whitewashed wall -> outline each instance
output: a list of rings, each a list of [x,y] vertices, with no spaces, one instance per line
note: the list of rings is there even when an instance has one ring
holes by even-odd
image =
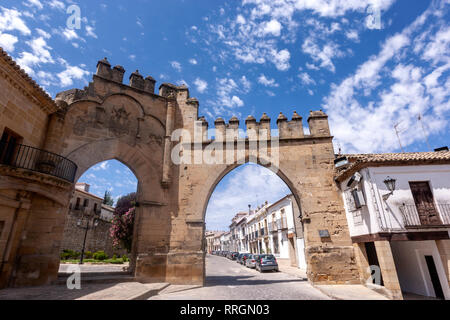
[[[435,296],[435,294],[424,255],[431,255],[433,257],[440,280],[441,286],[446,299],[450,299],[450,292],[445,272],[435,241],[392,241],[391,246],[394,257],[397,272],[401,287],[403,291],[417,294],[425,296]]]
[[[351,213],[344,193],[342,194],[346,211],[346,215],[349,227],[350,235],[355,236],[400,230],[404,230],[403,218],[399,207],[404,203],[409,204],[414,204],[414,200],[409,185],[409,181],[429,181],[432,192],[438,209],[437,203],[450,203],[450,165],[424,165],[420,166],[404,166],[372,167],[360,170],[360,174],[364,177],[362,183],[367,206]],[[388,177],[396,179],[396,189],[386,202],[382,198],[383,195],[389,193],[383,181]],[[341,184],[341,190],[346,190],[346,186],[349,178]]]

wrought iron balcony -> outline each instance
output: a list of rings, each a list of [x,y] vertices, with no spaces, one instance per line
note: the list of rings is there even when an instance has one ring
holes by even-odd
[[[0,142],[0,164],[47,174],[56,177],[63,179],[70,182],[74,182],[75,176],[77,169],[77,165],[70,160],[59,155],[43,150],[29,146],[18,144],[13,145]]]
[[[441,222],[439,224],[435,224],[431,225],[422,223],[417,208],[415,204],[402,204],[399,208],[402,215],[404,226],[405,228],[412,227],[419,227],[430,226],[430,227],[438,225],[450,225],[450,203],[437,203],[437,213],[439,218]]]

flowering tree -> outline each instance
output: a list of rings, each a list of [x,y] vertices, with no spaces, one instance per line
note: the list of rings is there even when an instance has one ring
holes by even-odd
[[[135,215],[135,208],[133,207],[128,210],[125,214],[121,215],[116,214],[113,219],[112,224],[110,231],[110,234],[113,240],[113,244],[116,248],[120,246],[124,248],[129,252],[131,252],[132,240]]]

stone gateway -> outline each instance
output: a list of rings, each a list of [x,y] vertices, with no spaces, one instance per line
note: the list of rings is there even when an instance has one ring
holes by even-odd
[[[81,90],[75,89],[59,93],[54,101],[29,84],[31,80],[11,65],[12,61],[5,63],[20,85],[34,88],[36,97],[48,104],[47,108],[33,104],[40,112],[43,135],[33,146],[76,165],[77,169],[72,178],[64,179],[56,172],[62,162],[57,162],[45,171],[0,164],[0,221],[6,221],[0,240],[3,255],[0,287],[47,284],[56,279],[59,262],[59,252],[68,205],[76,180],[90,167],[105,160],[116,159],[128,166],[138,178],[137,211],[132,252],[134,276],[140,282],[168,282],[174,284],[203,284],[205,276],[205,214],[209,199],[218,182],[228,173],[241,164],[252,161],[270,168],[288,185],[300,209],[304,231],[308,279],[315,283],[360,283],[360,277],[347,225],[343,204],[334,180],[334,151],[326,114],[321,111],[311,111],[307,120],[310,131],[309,135],[304,134],[301,116],[295,113],[291,121],[281,114],[276,121],[280,133],[275,140],[270,134],[270,120],[265,114],[258,123],[254,117],[246,118],[247,138],[238,135],[239,121],[235,116],[227,123],[220,118],[215,121],[215,140],[208,135],[208,123],[198,115],[199,101],[190,97],[188,87],[163,83],[155,94],[155,80],[151,77],[144,78],[138,71],[131,74],[128,85],[123,84],[124,69],[120,66],[111,67],[106,58],[98,62],[97,71],[88,87]],[[19,99],[3,93],[0,97],[0,113],[10,102]],[[197,161],[195,154],[208,152],[216,157],[213,162]],[[178,164],[173,161],[173,155],[178,152],[186,160]],[[225,145],[234,146],[231,153],[216,151]],[[11,125],[0,118],[0,132]],[[322,238],[318,230],[327,230],[330,237]],[[173,132],[183,130],[178,140],[173,139]],[[23,92],[12,88],[13,96],[22,96]],[[261,147],[255,151],[252,146],[256,139]],[[21,132],[19,125],[14,131]]]

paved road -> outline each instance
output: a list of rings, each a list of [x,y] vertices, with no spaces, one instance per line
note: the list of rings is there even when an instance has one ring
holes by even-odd
[[[328,297],[313,287],[306,281],[294,276],[279,272],[268,272],[260,273],[254,270],[240,265],[235,262],[223,257],[208,255],[206,259],[206,273],[207,275],[205,287],[179,286],[173,285],[164,290],[157,296],[150,298],[150,300],[177,300],[181,299],[194,300],[304,300],[330,299]]]

